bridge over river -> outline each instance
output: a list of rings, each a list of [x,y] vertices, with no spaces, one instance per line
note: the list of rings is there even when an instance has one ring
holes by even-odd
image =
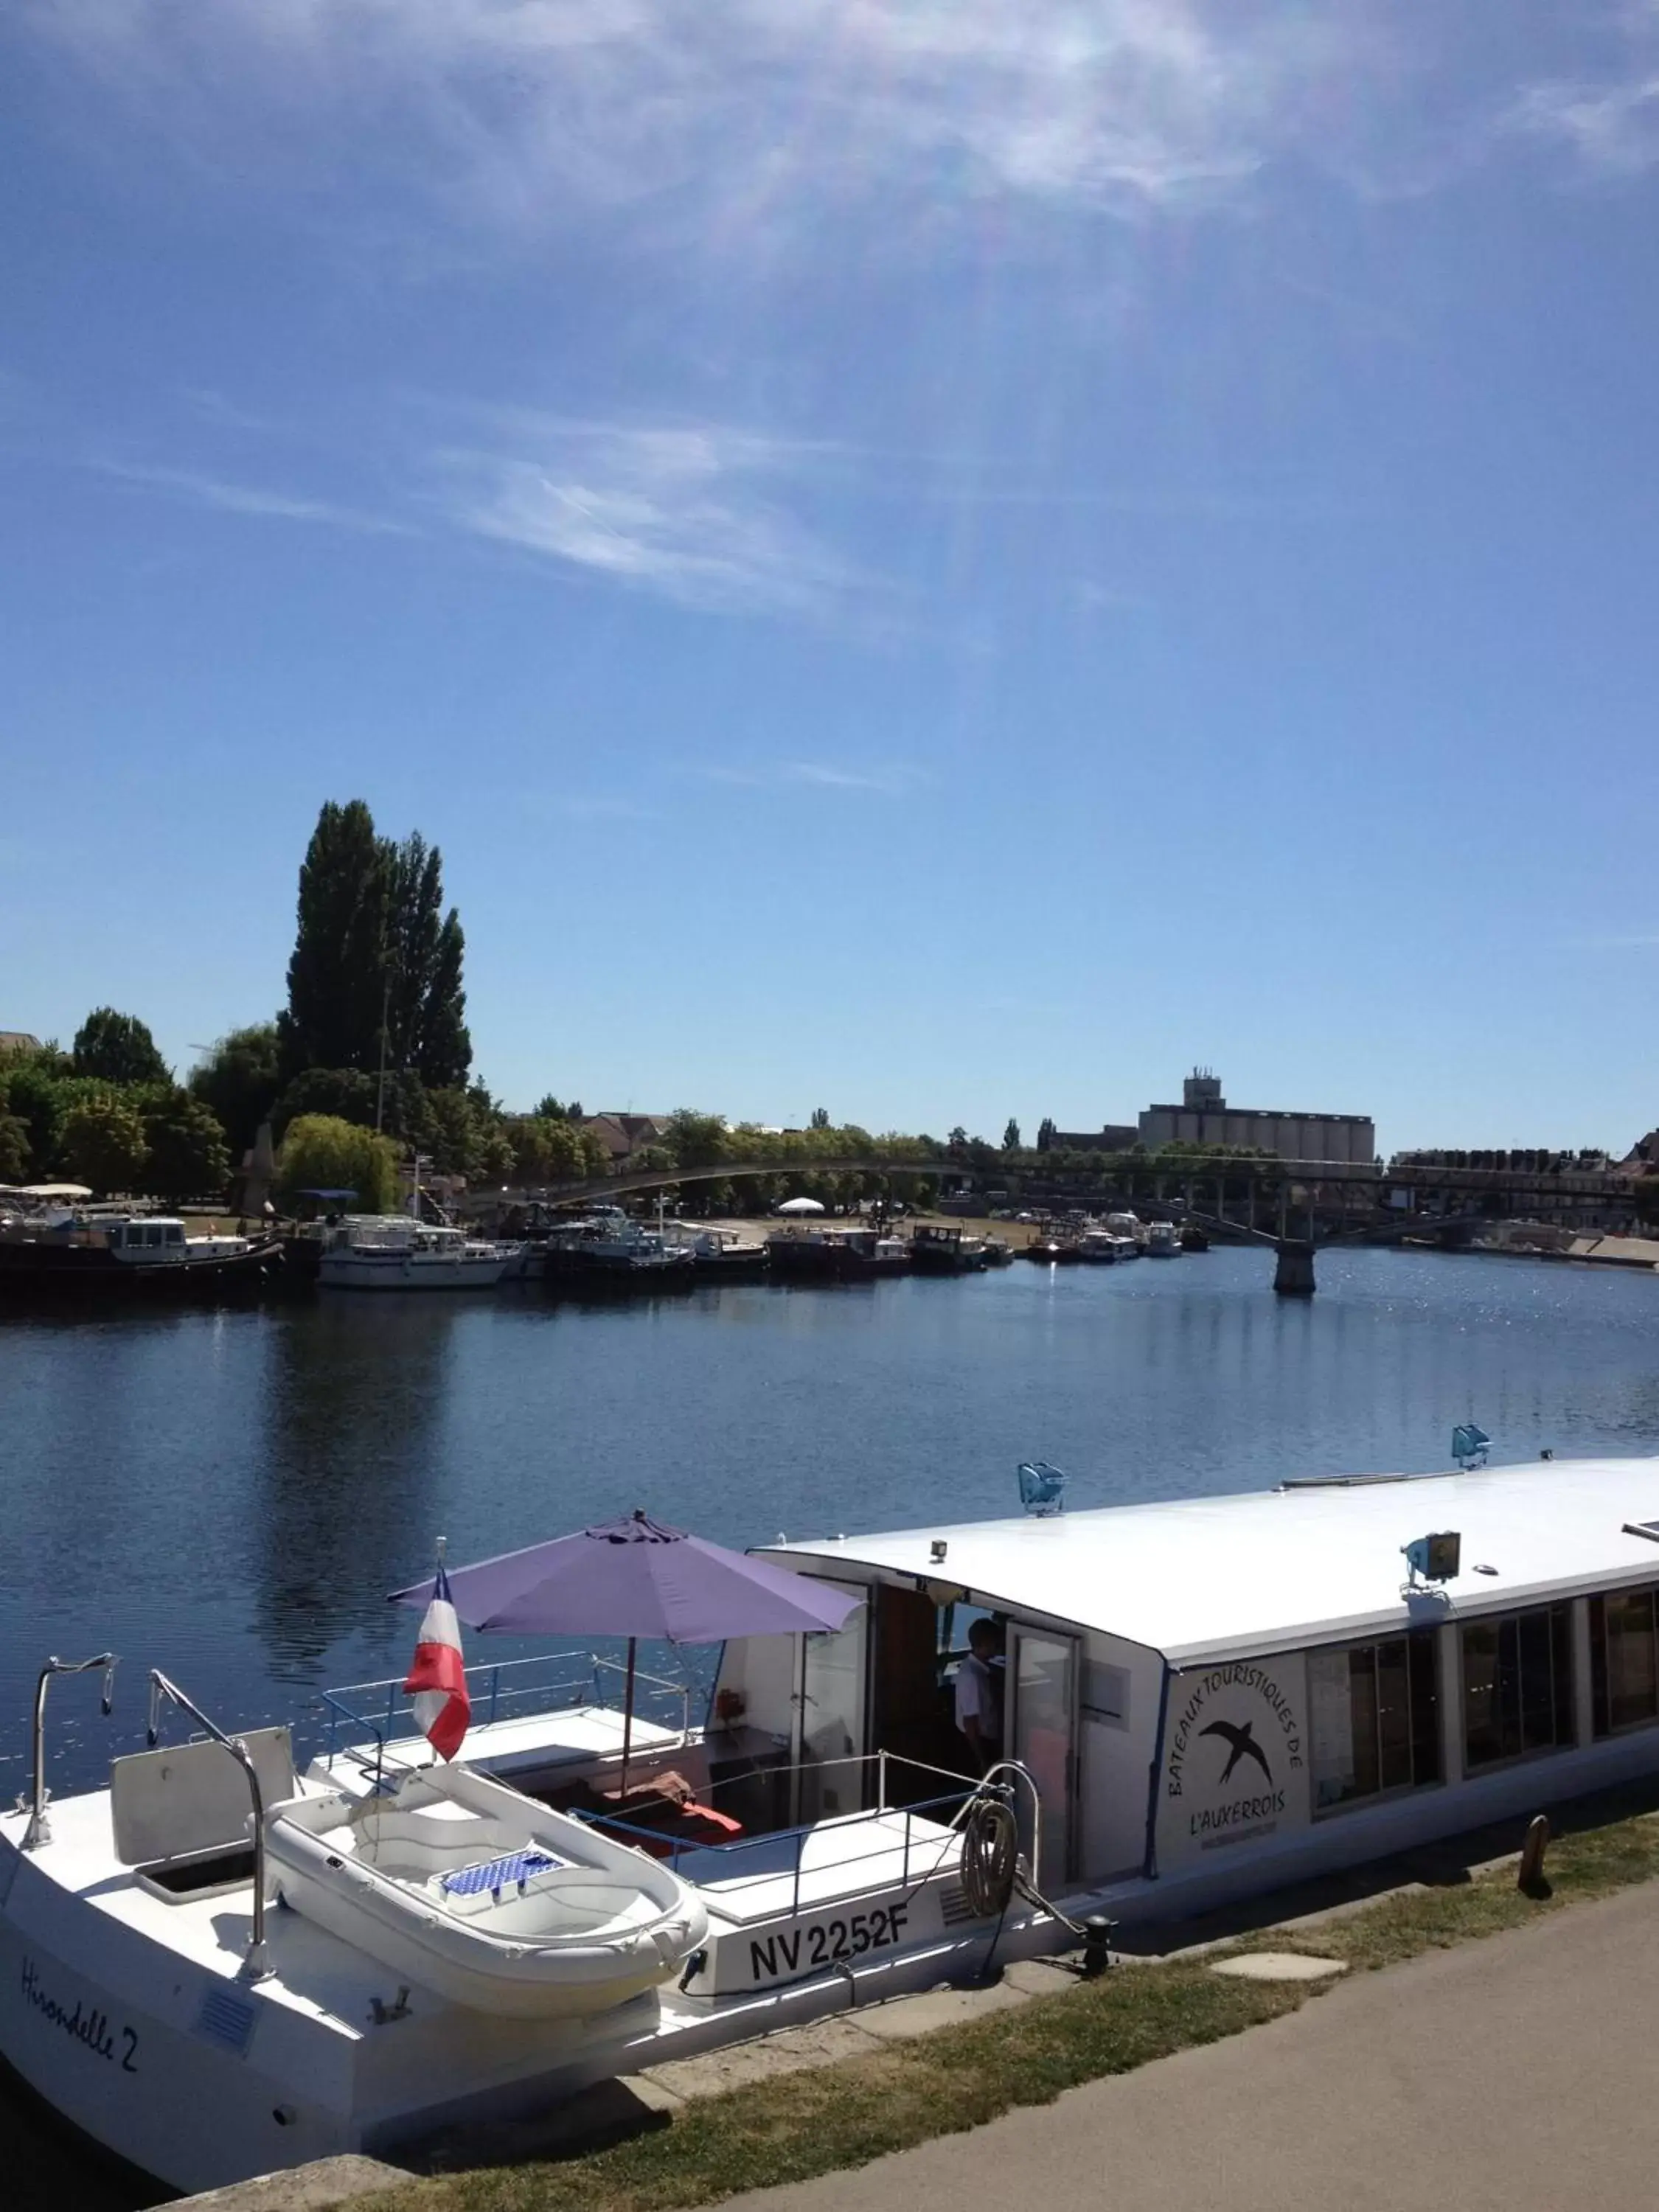
[[[1613,1170],[1449,1167],[1403,1162],[1399,1167],[1195,1153],[1174,1160],[1126,1156],[1122,1171],[1134,1197],[1231,1239],[1270,1247],[1277,1255],[1273,1288],[1283,1296],[1308,1296],[1315,1290],[1314,1253],[1323,1245],[1392,1243],[1431,1231],[1449,1241],[1468,1237],[1483,1223],[1541,1206],[1556,1217],[1582,1215],[1584,1226],[1602,1225],[1609,1212],[1635,1214],[1635,1178]],[[970,1170],[949,1157],[903,1162],[877,1155],[804,1161],[755,1160],[616,1174],[508,1195],[562,1209],[701,1184],[802,1175],[857,1175],[890,1181],[966,1179]]]

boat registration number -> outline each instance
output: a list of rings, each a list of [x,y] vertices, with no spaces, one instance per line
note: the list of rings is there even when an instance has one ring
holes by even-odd
[[[750,1983],[755,1985],[801,1976],[899,1945],[904,1940],[911,1913],[908,1902],[896,1903],[797,1922],[786,1929],[762,1937],[750,1937],[748,1946]]]

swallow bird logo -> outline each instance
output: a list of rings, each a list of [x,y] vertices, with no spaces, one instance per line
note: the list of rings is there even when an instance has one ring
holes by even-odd
[[[1270,1786],[1273,1779],[1264,1752],[1253,1738],[1253,1723],[1238,1725],[1218,1720],[1210,1723],[1199,1732],[1201,1736],[1218,1736],[1231,1748],[1220,1778],[1223,1785],[1228,1781],[1242,1758],[1255,1759]]]

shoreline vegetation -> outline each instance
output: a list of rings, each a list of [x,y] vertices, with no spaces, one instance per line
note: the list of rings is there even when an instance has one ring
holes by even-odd
[[[1154,1202],[1198,1162],[1225,1207],[1253,1200],[1271,1208],[1288,1188],[1283,1163],[1256,1148],[1181,1143],[1107,1151],[1097,1138],[1073,1144],[1045,1117],[1030,1146],[1011,1117],[997,1145],[957,1125],[942,1139],[923,1133],[874,1133],[817,1108],[805,1127],[773,1128],[685,1107],[648,1121],[645,1139],[613,1164],[614,1122],[549,1091],[529,1108],[508,1107],[476,1072],[466,1015],[464,933],[457,908],[444,906],[441,854],[416,831],[400,840],[380,835],[364,801],[324,805],[298,872],[295,940],[283,1005],[270,1017],[228,1030],[179,1082],[141,1018],[104,1006],[89,1013],[70,1048],[19,1038],[0,1054],[0,1185],[72,1180],[100,1194],[207,1203],[234,1212],[231,1176],[268,1126],[276,1150],[275,1196],[289,1206],[301,1190],[352,1190],[359,1211],[387,1212],[398,1204],[399,1166],[413,1152],[433,1179],[521,1194],[606,1178],[615,1164],[641,1174],[708,1173],[723,1164],[776,1163],[776,1174],[696,1184],[695,1206],[703,1214],[764,1214],[787,1198],[809,1196],[833,1211],[890,1193],[926,1210],[949,1181],[975,1185],[988,1207],[1054,1202],[1102,1209]],[[1659,1172],[1640,1179],[1634,1203],[1642,1219],[1659,1218]],[[875,1162],[872,1172],[828,1171],[824,1162]],[[1497,1155],[1448,1154],[1448,1163],[1491,1164]]]
[[[0,1054],[0,1185],[71,1179],[101,1194],[209,1202],[231,1211],[230,1174],[268,1124],[276,1145],[278,1199],[307,1188],[351,1188],[362,1211],[388,1212],[397,1204],[398,1163],[414,1152],[434,1177],[521,1190],[605,1177],[613,1156],[580,1103],[546,1093],[528,1110],[509,1108],[476,1073],[465,1016],[465,938],[457,909],[444,907],[441,853],[416,832],[400,842],[380,835],[362,800],[323,806],[299,872],[295,939],[281,1009],[222,1036],[180,1084],[140,1018],[106,1006],[90,1014],[69,1048],[24,1040]],[[683,1107],[657,1123],[658,1138],[628,1155],[630,1170],[660,1174],[776,1159],[777,1175],[697,1186],[700,1210],[761,1214],[787,1197],[810,1196],[832,1209],[880,1195],[890,1172],[904,1171],[903,1197],[927,1206],[948,1174],[1017,1182],[1036,1171],[1111,1193],[1194,1147],[1120,1155],[1048,1149],[1049,1123],[1030,1150],[1011,1119],[998,1146],[956,1127],[945,1139],[837,1123],[820,1107],[805,1127],[776,1129]],[[883,1172],[826,1173],[817,1162],[875,1160]]]
[[[1533,1923],[1575,1903],[1593,1901],[1659,1877],[1659,1796],[1651,1790],[1601,1794],[1556,1810],[1560,1827],[1547,1852],[1547,1880],[1529,1893],[1516,1886],[1515,1851],[1493,1863],[1448,1869],[1443,1846],[1437,1869],[1385,1894],[1157,1960],[1121,1961],[1103,1978],[828,2065],[772,2076],[691,2102],[647,2131],[582,2155],[438,2174],[356,2200],[364,2212],[687,2212],[752,2190],[804,2181],[979,2125],[1018,2107],[1050,2103],[1066,2090],[1240,2033],[1314,2002],[1340,1976],[1311,1982],[1256,1981],[1212,1973],[1216,1961],[1254,1951],[1297,1952],[1365,1972]]]

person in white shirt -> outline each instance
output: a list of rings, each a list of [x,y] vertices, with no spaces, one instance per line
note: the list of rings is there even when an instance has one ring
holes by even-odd
[[[980,1772],[984,1774],[1000,1755],[1005,1676],[1001,1662],[1000,1637],[995,1623],[987,1617],[974,1620],[969,1632],[969,1652],[960,1663],[955,1681],[955,1718],[957,1727],[966,1738]]]

